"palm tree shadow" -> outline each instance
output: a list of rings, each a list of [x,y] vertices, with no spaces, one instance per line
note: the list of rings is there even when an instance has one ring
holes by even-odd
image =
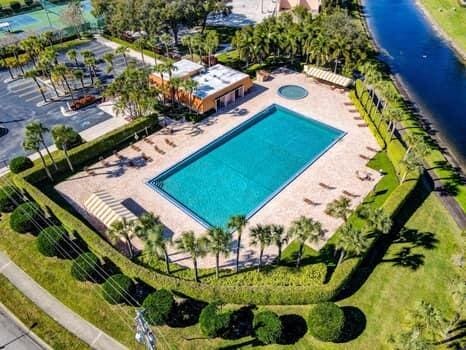
[[[424,260],[425,256],[423,254],[413,253],[411,251],[412,248],[408,247],[403,247],[400,251],[396,253],[394,257],[389,259],[384,259],[380,262],[391,262],[394,266],[405,267],[409,268],[413,270],[417,270],[421,266],[424,264]]]
[[[425,249],[431,250],[435,248],[439,242],[434,233],[428,232],[420,232],[417,230],[403,228],[400,232],[398,238],[393,243],[410,243],[412,247],[421,247]]]

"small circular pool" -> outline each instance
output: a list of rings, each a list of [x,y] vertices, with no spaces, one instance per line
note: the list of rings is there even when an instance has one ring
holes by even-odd
[[[278,94],[282,97],[293,100],[298,100],[304,98],[308,95],[308,91],[304,88],[300,86],[294,85],[283,85],[285,86],[281,86],[278,90]]]

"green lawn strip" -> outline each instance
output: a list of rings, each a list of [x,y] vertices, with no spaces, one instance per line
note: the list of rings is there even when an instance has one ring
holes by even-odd
[[[132,307],[124,306],[111,306],[101,298],[101,289],[99,284],[87,282],[79,282],[72,278],[70,273],[71,265],[71,260],[44,257],[37,250],[35,242],[36,238],[28,234],[17,234],[10,229],[8,219],[10,215],[3,215],[0,224],[0,250],[5,251],[14,262],[36,281],[64,304],[90,322],[124,344],[133,348],[137,345],[134,341],[133,319],[134,312]]]
[[[419,0],[422,5],[434,19],[437,25],[442,29],[443,29],[450,39],[454,41],[465,53],[466,51],[466,8],[460,7],[458,0]]]
[[[453,310],[447,285],[460,272],[452,263],[451,256],[459,252],[461,242],[460,231],[446,210],[435,195],[431,194],[406,224],[405,228],[422,233],[432,233],[438,242],[433,250],[407,243],[392,243],[382,262],[378,264],[364,285],[352,296],[337,303],[341,306],[355,307],[361,310],[366,320],[365,330],[355,339],[341,344],[325,343],[317,340],[307,333],[296,344],[260,346],[253,348],[272,350],[334,350],[356,350],[391,349],[387,341],[390,336],[403,331],[406,324],[407,313],[421,300],[432,303],[451,317]],[[201,335],[198,324],[184,328],[172,328],[165,326],[161,328],[166,338],[172,340],[175,348],[182,350],[242,348],[250,348],[253,337],[250,336],[232,340],[226,340],[221,338],[207,339]],[[397,265],[393,262],[403,248],[411,248],[411,254],[419,254],[424,262],[415,270]],[[270,309],[281,315],[297,315],[306,320],[311,306],[273,305],[259,307],[259,309]],[[228,308],[236,309],[240,306],[227,305]]]
[[[54,349],[59,350],[85,349],[90,347],[89,346],[67,330],[45,313],[26,297],[13,285],[9,281],[6,277],[0,274],[0,301],[24,323],[28,327],[35,325],[32,331]]]
[[[140,49],[133,43],[131,43],[122,39],[108,35],[104,35],[104,37],[108,40],[112,41],[122,46],[125,46],[134,50],[140,54]],[[146,55],[161,61],[167,61],[167,57],[163,55],[157,54],[150,50],[144,49],[143,51],[145,56]]]

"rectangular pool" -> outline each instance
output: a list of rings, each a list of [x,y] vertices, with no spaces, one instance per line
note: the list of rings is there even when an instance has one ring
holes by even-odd
[[[338,141],[345,133],[327,125],[304,116],[278,105],[273,104],[264,110],[149,181],[148,185],[161,194],[206,227],[217,226],[224,227],[232,215],[245,215],[249,218],[254,214]]]

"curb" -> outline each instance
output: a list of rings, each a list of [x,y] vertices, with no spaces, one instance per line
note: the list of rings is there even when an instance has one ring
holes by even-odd
[[[1,302],[0,303],[0,310],[7,314],[24,332],[29,337],[35,342],[43,348],[47,350],[54,350],[49,345],[32,331],[11,311]]]

